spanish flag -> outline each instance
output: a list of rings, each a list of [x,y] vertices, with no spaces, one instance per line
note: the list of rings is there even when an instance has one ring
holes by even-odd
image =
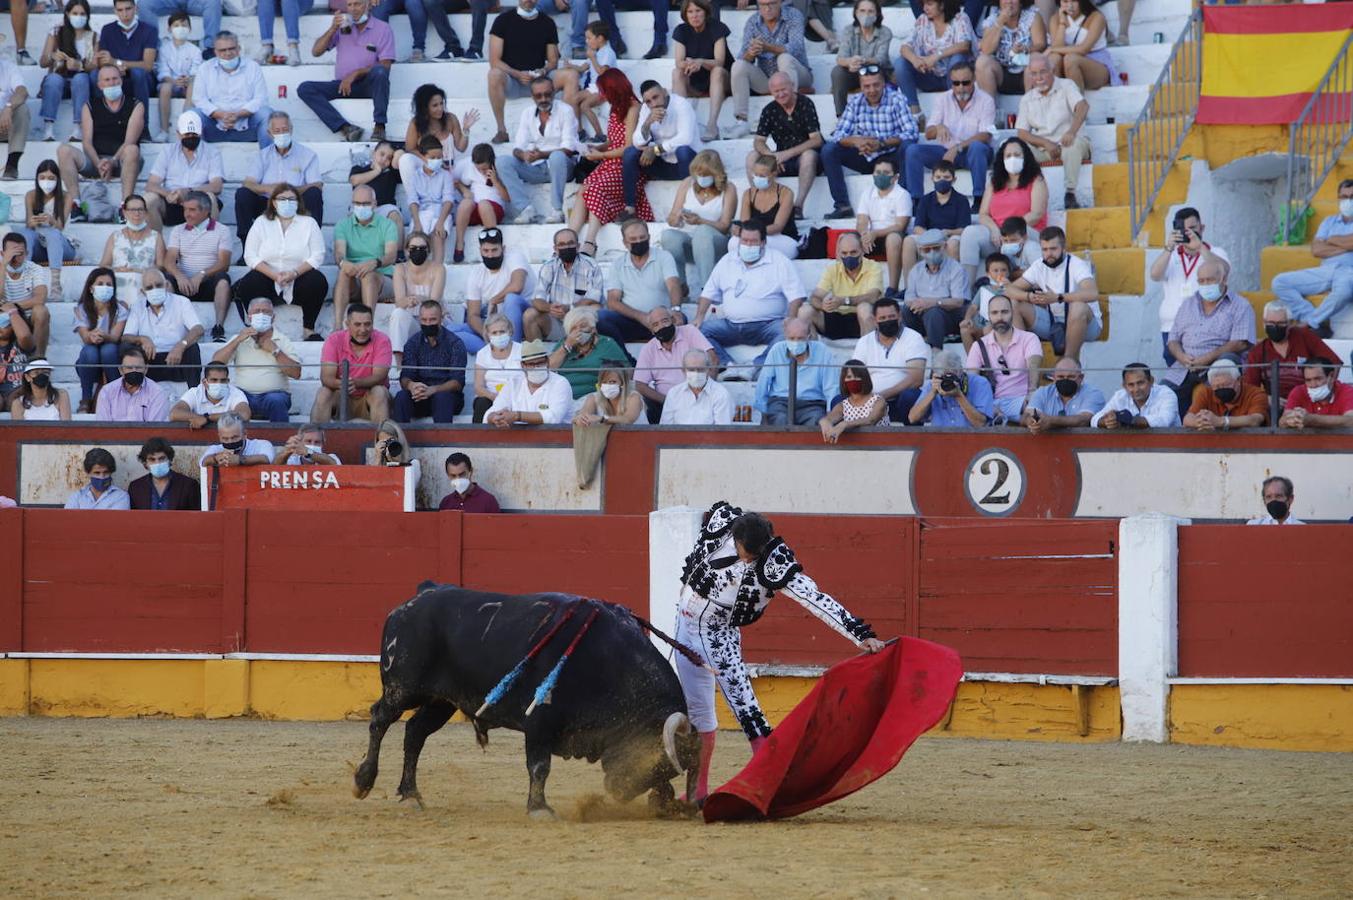
[[[1203,66],[1201,94],[1196,121],[1201,124],[1290,124],[1296,120],[1353,29],[1353,3],[1327,3],[1318,5],[1208,6],[1204,11]],[[1347,93],[1333,97],[1322,119],[1348,122],[1351,101]]]

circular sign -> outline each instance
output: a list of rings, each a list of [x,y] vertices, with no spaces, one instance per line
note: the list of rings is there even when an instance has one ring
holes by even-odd
[[[992,516],[1005,516],[1015,511],[1023,500],[1026,483],[1024,470],[1016,457],[1002,449],[987,449],[977,454],[970,462],[965,471],[964,488],[969,501],[981,514]]]

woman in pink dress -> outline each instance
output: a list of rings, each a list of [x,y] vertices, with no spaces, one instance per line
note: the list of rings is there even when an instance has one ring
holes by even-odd
[[[597,87],[610,106],[606,148],[595,147],[586,151],[583,157],[601,163],[584,181],[583,188],[576,197],[570,218],[570,225],[582,239],[580,246],[584,253],[595,254],[595,239],[600,227],[618,219],[636,216],[647,222],[654,219],[644,188],[645,179],[641,178],[637,193],[638,201],[637,210],[625,206],[623,196],[624,186],[622,156],[625,149],[630,146],[637,125],[640,105],[630,81],[619,68],[611,67],[598,78]]]

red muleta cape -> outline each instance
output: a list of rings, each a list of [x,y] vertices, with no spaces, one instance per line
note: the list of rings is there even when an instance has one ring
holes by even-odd
[[[893,769],[916,738],[939,721],[953,699],[963,671],[958,654],[945,646],[903,636],[878,654],[857,656],[833,666],[772,733],[766,745],[737,776],[710,794],[702,811],[706,822],[787,818],[833,802],[868,785]]]

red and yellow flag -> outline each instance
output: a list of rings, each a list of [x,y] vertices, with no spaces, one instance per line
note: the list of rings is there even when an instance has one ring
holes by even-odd
[[[1289,124],[1296,120],[1353,28],[1353,3],[1328,3],[1319,5],[1209,6],[1204,11],[1203,67],[1200,103],[1196,120],[1200,124]],[[1335,107],[1348,110],[1346,97]]]

